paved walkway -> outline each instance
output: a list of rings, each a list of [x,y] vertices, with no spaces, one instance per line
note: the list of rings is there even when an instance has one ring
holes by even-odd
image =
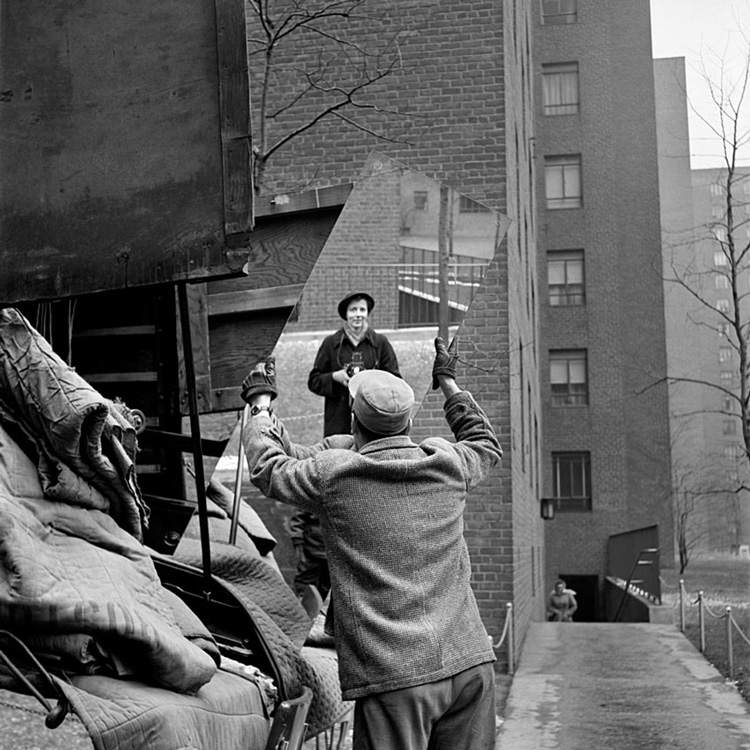
[[[650,624],[543,623],[531,625],[509,693],[505,721],[498,736],[497,750],[750,750],[750,706],[723,678],[674,626]]]

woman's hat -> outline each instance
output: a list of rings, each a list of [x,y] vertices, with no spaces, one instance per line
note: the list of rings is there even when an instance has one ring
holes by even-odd
[[[340,317],[345,320],[347,309],[351,301],[355,299],[361,298],[365,300],[368,308],[368,314],[371,312],[375,304],[374,300],[367,292],[357,291],[349,294],[339,302],[337,309]]]

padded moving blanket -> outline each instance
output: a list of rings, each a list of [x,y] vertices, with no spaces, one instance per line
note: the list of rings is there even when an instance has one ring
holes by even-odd
[[[145,514],[134,474],[135,431],[112,403],[103,398],[55,355],[47,343],[16,310],[0,309],[0,620],[5,628],[19,634],[38,652],[61,658],[72,671],[133,677],[180,692],[195,692],[215,674],[220,655],[212,637],[181,601],[167,593],[159,579],[147,549],[139,541]]]
[[[141,541],[147,513],[135,477],[134,459],[136,447],[135,429],[113,402],[104,398],[56,355],[44,338],[33,328],[22,314],[13,308],[0,309],[0,420],[15,424],[20,435],[31,444],[37,455],[37,467],[45,496],[71,505],[100,510],[108,514],[124,529]]]
[[[264,750],[269,730],[269,721],[260,687],[251,680],[222,669],[195,695],[183,695],[135,682],[126,682],[104,677],[82,676],[72,678],[72,683],[58,683],[88,731],[97,750],[205,750]]]

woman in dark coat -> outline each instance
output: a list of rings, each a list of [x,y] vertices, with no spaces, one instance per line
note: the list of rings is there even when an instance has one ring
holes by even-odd
[[[344,320],[343,326],[323,340],[308,379],[308,389],[324,398],[324,437],[339,434],[351,434],[351,411],[348,387],[349,379],[362,369],[380,369],[401,377],[395,352],[385,335],[377,333],[369,325],[369,314],[374,306],[374,299],[366,292],[355,292],[343,298],[338,305],[339,316]],[[328,564],[319,521],[315,514],[299,510],[290,518],[290,534],[297,558],[297,570],[294,582],[295,591],[301,596],[308,585],[314,585],[324,599],[330,587]]]
[[[309,374],[308,387],[311,391],[325,398],[324,415],[324,437],[336,434],[351,434],[351,412],[347,387],[350,377],[363,369],[381,369],[400,377],[399,367],[396,355],[386,336],[378,333],[369,326],[368,317],[374,305],[373,297],[364,292],[355,292],[342,299],[338,306],[339,314],[345,324],[338,330],[324,339],[318,351],[313,368]]]

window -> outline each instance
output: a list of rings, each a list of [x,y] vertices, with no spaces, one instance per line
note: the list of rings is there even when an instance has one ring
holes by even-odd
[[[728,299],[719,299],[716,303],[716,308],[719,312],[724,313],[728,313],[730,307]]]
[[[729,338],[730,334],[730,328],[729,323],[725,322],[720,322],[717,329],[720,337]]]
[[[590,454],[586,452],[552,453],[553,483],[553,496],[556,500],[555,509],[562,512],[591,511],[591,501]]]
[[[414,206],[415,210],[422,211],[427,210],[428,198],[428,191],[416,190],[413,194]]]
[[[723,388],[729,388],[733,387],[734,375],[733,371],[720,371],[720,382]]]
[[[546,25],[561,25],[575,23],[577,20],[577,0],[541,0],[542,4],[542,22]]]
[[[723,267],[728,265],[728,261],[726,256],[723,251],[715,251],[714,254],[714,265],[717,267]]]
[[[548,209],[557,209],[580,208],[582,203],[581,166],[581,155],[551,156],[545,157],[545,179],[547,206]]]
[[[722,395],[722,411],[729,413],[734,413],[734,401],[732,397],[727,395]]]
[[[722,435],[735,435],[736,433],[737,424],[736,419],[724,419],[722,426]]]
[[[712,218],[716,220],[720,220],[724,218],[725,211],[723,206],[713,206],[711,212]]]
[[[724,457],[735,462],[743,456],[744,450],[742,446],[738,444],[732,443],[724,445],[723,449]]]
[[[714,183],[710,185],[710,192],[712,196],[717,197],[721,197],[724,191],[722,185],[718,183]]]
[[[716,274],[714,278],[715,280],[715,289],[729,289],[729,280],[727,276],[722,274]]]
[[[584,259],[582,249],[573,251],[554,251],[548,253],[548,282],[549,304],[553,306],[584,305],[585,301],[584,270]]]
[[[719,363],[727,363],[731,362],[732,358],[732,351],[731,347],[725,347],[723,346],[719,348]]]
[[[550,360],[550,378],[552,398],[552,405],[557,406],[588,405],[587,360],[587,350],[551,350],[549,354]]]
[[[727,230],[725,226],[714,226],[712,229],[712,233],[715,239],[720,242],[727,242]]]
[[[542,66],[543,102],[545,115],[563,115],[579,113],[578,62],[572,63],[548,64]]]
[[[484,213],[490,211],[490,208],[464,195],[459,195],[459,213]]]

